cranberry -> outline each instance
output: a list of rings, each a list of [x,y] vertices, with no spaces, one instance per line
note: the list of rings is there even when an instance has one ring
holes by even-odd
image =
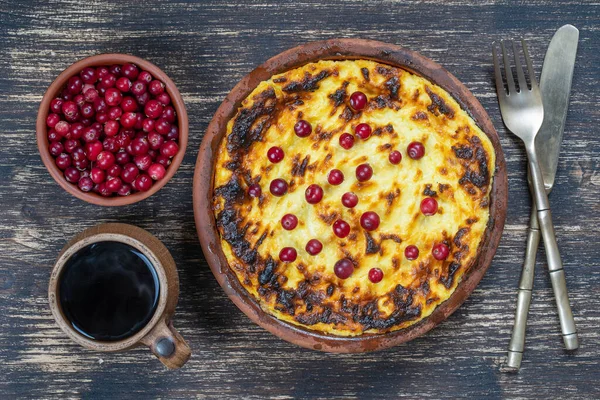
[[[86,171],[90,163],[88,162],[90,161],[85,158],[83,159],[77,161],[73,161],[73,165],[75,165],[75,167],[81,171]]]
[[[368,231],[372,231],[378,228],[380,223],[380,218],[377,213],[376,213],[372,211],[368,211],[364,213],[363,213],[360,218],[360,223],[363,228],[364,229]]]
[[[367,181],[372,178],[373,172],[373,171],[370,165],[365,163],[366,164],[360,164],[356,169],[356,177],[359,182],[363,182]]]
[[[176,114],[174,108],[170,106],[166,106],[163,108],[163,112],[161,116],[161,117],[169,122],[174,122],[176,118]]]
[[[106,175],[105,171],[99,168],[95,167],[91,169],[90,173],[90,177],[94,183],[98,184],[104,182]]]
[[[126,128],[133,128],[135,125],[137,121],[137,113],[133,112],[125,112],[122,116],[120,120],[121,125]]]
[[[284,156],[284,152],[280,147],[274,146],[268,150],[267,155],[268,159],[273,163],[278,163],[283,160]]]
[[[147,92],[144,93],[136,96],[135,96],[137,103],[143,108],[150,99],[150,94]]]
[[[61,138],[55,130],[51,128],[52,129],[48,130],[48,141],[51,142],[59,140],[61,140]]]
[[[340,279],[346,279],[350,277],[354,271],[354,266],[351,260],[345,258],[336,262],[334,266],[334,272],[336,276]]]
[[[52,113],[47,116],[46,123],[48,127],[53,128],[60,122],[60,116]]]
[[[55,124],[54,128],[57,133],[61,136],[65,136],[70,130],[70,125],[68,122],[64,121],[59,121],[59,122]]]
[[[100,133],[98,129],[97,130],[94,126],[90,126],[86,128],[85,127],[82,137],[83,138],[85,142],[91,142],[99,140],[100,136]]]
[[[106,75],[110,73],[109,69],[108,68],[104,66],[101,66],[96,69],[96,71],[97,77],[100,79],[104,77]]]
[[[123,183],[117,192],[118,195],[122,196],[126,196],[130,194],[131,194],[132,190],[131,184]]]
[[[63,152],[64,148],[63,144],[59,141],[54,141],[50,143],[49,147],[49,151],[51,155],[55,157],[59,155]]]
[[[65,101],[63,104],[62,111],[64,115],[67,120],[71,121],[76,119],[78,114],[79,114],[79,109],[74,101]]]
[[[141,155],[145,154],[149,151],[150,147],[148,140],[143,138],[135,138],[131,143],[132,155]]]
[[[143,126],[143,122],[144,118],[142,113],[136,113],[136,122],[133,128],[136,130],[142,130]]]
[[[132,183],[139,174],[139,170],[135,164],[131,163],[125,165],[122,169],[121,174],[120,176],[123,181],[127,183]]]
[[[132,112],[137,111],[138,107],[138,105],[135,99],[129,96],[125,96],[122,101],[121,100],[120,106],[124,112]]]
[[[152,158],[149,154],[146,154],[142,155],[138,155],[134,157],[134,162],[135,164],[140,170],[145,171],[152,165]]]
[[[349,192],[342,194],[342,196],[341,201],[344,206],[348,208],[354,208],[358,203],[358,197],[355,193]]]
[[[291,247],[285,247],[279,252],[279,257],[282,262],[291,262],[295,261],[297,257],[297,253],[295,249]]]
[[[135,64],[127,63],[121,67],[121,73],[123,76],[133,80],[137,78],[139,74],[139,70],[137,66]]]
[[[107,114],[109,119],[115,121],[119,119],[122,115],[123,112],[121,108],[116,106],[110,108]]]
[[[355,141],[354,136],[348,133],[344,133],[340,136],[339,140],[340,146],[345,149],[349,149],[353,147]]]
[[[114,154],[108,151],[102,151],[98,156],[96,160],[96,165],[100,168],[105,170],[107,169],[115,163],[115,158]]]
[[[413,245],[410,245],[405,248],[404,254],[406,259],[409,260],[414,260],[418,258],[419,254],[419,250],[417,246]]]
[[[146,103],[144,110],[146,116],[150,118],[155,119],[159,118],[162,114],[163,110],[163,105],[156,100],[151,100]]]
[[[109,120],[111,121],[107,121],[104,125],[104,131],[107,136],[112,137],[118,134],[120,129],[120,125],[118,121]]]
[[[122,169],[118,164],[115,164],[106,170],[108,176],[111,177],[118,177],[121,175]]]
[[[85,67],[80,73],[80,76],[83,81],[87,84],[93,84],[97,81],[98,77],[95,69],[89,67]]]
[[[65,102],[61,99],[59,98],[55,98],[51,101],[50,105],[50,109],[53,113],[58,114],[60,114],[62,111],[62,104]]]
[[[107,197],[111,196],[112,192],[111,192],[107,189],[106,184],[107,183],[103,182],[97,185],[97,192],[102,196]]]
[[[99,97],[95,99],[93,103],[96,113],[103,113],[107,112],[108,107],[104,99],[100,97]]]
[[[146,82],[146,83],[150,83],[153,79],[152,75],[148,72],[146,71],[142,71],[139,73],[138,80]]]
[[[97,140],[93,141],[85,144],[84,150],[87,156],[88,160],[93,161],[95,161],[100,153],[103,149],[103,146],[101,142]]]
[[[316,204],[320,202],[322,200],[323,196],[323,190],[319,185],[315,184],[310,184],[307,188],[305,192],[305,196],[306,200],[309,204]]]
[[[165,135],[169,133],[171,128],[171,124],[167,121],[166,120],[162,118],[155,122],[155,130],[159,133],[163,135]]]
[[[295,229],[298,223],[298,219],[295,215],[291,214],[286,214],[282,217],[281,222],[281,224],[285,230],[291,230]]]
[[[274,195],[279,197],[284,195],[286,194],[288,189],[288,185],[287,182],[282,179],[278,178],[279,179],[274,179],[270,184],[270,192]]]
[[[154,131],[153,131],[149,133],[147,139],[149,143],[151,149],[156,150],[160,149],[160,148],[164,142],[164,137],[158,133]]]
[[[120,151],[115,154],[115,157],[117,164],[122,165],[124,165],[130,162],[131,161],[131,157],[130,154],[123,150]],[[117,142],[118,144],[118,139]]]
[[[106,137],[102,143],[103,143],[103,149],[107,151],[114,153],[118,150],[118,146],[114,137]]]
[[[56,157],[55,162],[59,169],[64,170],[69,167],[71,166],[71,162],[72,162],[71,158],[68,154],[64,153],[63,153]]]
[[[163,83],[157,80],[154,80],[149,83],[148,87],[148,91],[154,96],[156,96],[164,92],[165,86]]]
[[[71,153],[79,146],[79,142],[77,140],[69,139],[64,142],[64,148],[67,153]]]
[[[361,139],[365,140],[369,138],[372,132],[372,131],[371,127],[367,124],[365,123],[361,123],[356,126],[355,131],[356,136],[360,137]]]
[[[438,209],[438,204],[436,200],[434,198],[430,197],[426,197],[421,201],[420,205],[420,209],[423,214],[427,216],[430,216],[435,215]]]
[[[153,163],[148,169],[148,173],[151,178],[156,181],[161,179],[165,176],[166,172],[166,170],[164,166],[160,164],[156,163]]]
[[[71,124],[70,132],[73,139],[80,139],[82,136],[85,128],[83,124],[78,122]]]
[[[368,274],[368,276],[369,280],[373,283],[378,283],[382,280],[384,275],[382,270],[378,268],[371,268]]]
[[[344,238],[348,236],[350,232],[350,225],[346,222],[340,219],[341,220],[336,220],[333,225],[333,228],[334,234],[340,238]]]
[[[71,156],[74,162],[79,162],[83,160],[87,160],[86,154],[82,147],[79,147],[79,146],[72,150]]]
[[[121,69],[122,71],[121,65],[115,64],[111,66],[110,65],[109,71],[116,76],[120,76],[121,74]]]
[[[114,87],[116,83],[116,79],[115,75],[114,75],[110,73],[107,74],[101,78],[101,86],[105,89],[113,88]]]
[[[440,243],[433,246],[432,253],[433,257],[438,260],[445,260],[449,255],[449,249],[447,245],[443,243]]]
[[[170,96],[165,92],[162,93],[156,96],[156,100],[157,100],[161,103],[166,106],[170,104],[171,102]]]
[[[155,120],[154,120],[150,118],[145,118],[142,123],[142,129],[146,132],[150,132],[154,131],[155,125]]]
[[[147,87],[146,83],[142,81],[135,81],[132,85],[131,89],[131,93],[135,95],[135,96],[139,96],[145,93],[146,93]]]
[[[353,93],[350,97],[350,106],[356,111],[360,111],[366,107],[367,103],[367,96],[362,92],[358,91]]]
[[[151,187],[153,183],[151,178],[147,174],[143,173],[143,174],[138,175],[135,179],[133,183],[133,187],[139,191],[148,191]]]
[[[161,154],[166,156],[173,157],[178,153],[179,147],[176,142],[172,141],[167,141],[161,146],[160,151]]]
[[[116,82],[115,86],[118,89],[123,93],[129,92],[132,86],[131,80],[126,77],[120,77]]]
[[[304,120],[300,120],[295,124],[294,128],[295,134],[299,137],[306,137],[310,135],[312,131],[312,127],[310,123]]]
[[[425,149],[424,145],[420,142],[411,142],[407,147],[407,154],[408,154],[410,158],[417,160],[423,157],[425,153]]]
[[[78,107],[82,107],[85,103],[85,99],[83,95],[81,94],[74,96],[73,100],[77,105]]]
[[[92,178],[88,177],[84,176],[85,177],[81,177],[78,183],[78,188],[84,192],[88,192],[91,191],[94,185],[94,182],[90,179]]]
[[[167,140],[173,140],[175,141],[179,139],[179,130],[177,126],[173,125],[172,124],[171,129],[167,135],[166,136]]]
[[[113,193],[118,191],[122,185],[122,180],[118,177],[110,177],[106,182],[106,189]]]
[[[115,106],[119,105],[123,98],[122,94],[118,89],[114,88],[110,88],[106,90],[105,97],[105,101],[108,106]]]
[[[322,243],[318,240],[316,239],[312,239],[307,242],[305,249],[308,254],[312,255],[316,255],[320,253],[322,251],[323,247]]]
[[[97,113],[95,117],[96,121],[100,123],[104,123],[108,121],[109,119],[108,114],[106,113]],[[87,124],[88,126],[91,122],[89,119]]]
[[[342,172],[338,169],[334,169],[329,172],[328,177],[328,182],[332,185],[337,185],[341,184],[344,180],[344,176]]]
[[[248,192],[249,196],[254,197],[260,197],[262,192],[260,186],[257,184],[251,184],[248,188]]]
[[[399,151],[395,150],[389,153],[389,162],[396,165],[400,163],[402,159],[402,155]]]
[[[95,114],[95,111],[92,104],[88,103],[87,103],[80,107],[81,114],[84,118],[88,119],[92,118]]]
[[[83,87],[83,83],[82,79],[78,76],[74,76],[70,78],[69,79],[66,86],[66,87],[69,92],[70,93],[74,95],[79,94],[81,91]]]

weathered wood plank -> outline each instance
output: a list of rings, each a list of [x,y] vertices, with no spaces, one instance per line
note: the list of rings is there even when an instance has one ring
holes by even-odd
[[[600,271],[598,267],[600,216],[600,142],[598,132],[600,93],[600,6],[591,2],[537,0],[528,3],[509,1],[375,1],[242,1],[116,2],[93,0],[83,3],[68,0],[0,1],[0,267],[0,397],[184,398],[197,397],[297,398],[364,397],[488,397],[599,398],[600,354]],[[438,61],[465,83],[488,111],[499,132],[507,160],[510,188],[506,231],[493,265],[473,295],[450,319],[424,337],[385,352],[355,355],[329,355],[301,349],[282,341],[252,324],[226,297],[213,278],[200,249],[193,224],[191,189],[194,162],[204,130],[222,98],[242,76],[272,55],[307,41],[343,36],[368,38],[401,44]],[[176,82],[187,104],[190,121],[190,142],[185,159],[175,178],[155,196],[139,204],[116,209],[98,208],[66,195],[46,172],[37,153],[34,134],[37,108],[44,90],[60,71],[81,57],[104,52],[128,52],[155,62]],[[97,222],[125,221],[148,229],[166,243],[179,266],[182,290],[175,323],[193,348],[193,357],[183,370],[168,372],[144,348],[121,354],[94,354],[71,343],[54,323],[46,301],[47,279],[56,254],[70,237]],[[542,254],[539,259],[523,369],[519,375],[505,375],[499,371],[509,339],[530,203],[525,178],[524,148],[503,127],[492,83],[490,45],[493,40],[522,36],[529,40],[536,67],[539,72],[545,49],[556,28],[570,22],[582,31],[571,102],[555,189],[551,197],[559,244],[564,255],[573,307],[583,347],[574,355],[563,352],[556,310]]]

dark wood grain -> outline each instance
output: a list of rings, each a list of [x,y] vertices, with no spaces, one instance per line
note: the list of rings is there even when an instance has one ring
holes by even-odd
[[[123,398],[188,398],[192,397],[307,398],[486,397],[599,398],[600,356],[600,234],[600,143],[598,129],[600,118],[600,6],[588,2],[522,1],[350,1],[332,0],[323,4],[314,1],[176,2],[42,1],[0,1],[0,397]],[[472,296],[447,321],[423,337],[388,351],[356,355],[334,355],[305,350],[280,340],[252,324],[223,294],[204,260],[194,229],[191,190],[193,167],[203,133],[219,103],[240,78],[272,55],[307,41],[334,37],[362,37],[400,44],[436,60],[466,84],[487,109],[501,137],[509,173],[509,209],[504,237],[492,266]],[[70,197],[50,178],[38,155],[35,140],[35,113],[46,87],[66,66],[85,56],[106,52],[131,53],[155,63],[176,82],[187,105],[190,123],[189,149],[177,174],[159,193],[140,203],[120,208],[100,208]],[[61,247],[76,233],[101,221],[132,223],[150,231],[166,244],[178,265],[182,290],[174,324],[192,347],[193,357],[181,371],[168,371],[143,348],[120,354],[92,353],[72,343],[55,324],[48,306],[46,292],[51,267]],[[552,33],[566,22],[580,28],[580,44],[558,174],[551,200],[559,244],[565,259],[569,289],[582,347],[575,355],[563,352],[554,302],[542,250],[539,259],[523,366],[519,376],[500,372],[510,335],[530,204],[525,177],[524,149],[502,124],[492,83],[490,44],[496,39],[525,36],[538,72]]]

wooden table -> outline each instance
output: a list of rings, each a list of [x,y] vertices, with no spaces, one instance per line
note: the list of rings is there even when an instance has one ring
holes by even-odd
[[[242,397],[252,398],[331,397],[393,398],[398,397],[537,397],[600,398],[600,271],[598,263],[600,248],[600,143],[598,133],[600,118],[600,6],[547,0],[530,2],[441,0],[437,1],[326,1],[230,1],[130,2],[86,1],[0,1],[0,398],[33,397],[137,398]],[[194,164],[203,133],[219,103],[239,79],[268,58],[288,48],[308,41],[338,37],[370,38],[403,45],[439,62],[469,87],[489,113],[498,130],[508,165],[510,193],[505,233],[493,264],[475,292],[453,316],[422,338],[390,350],[371,354],[335,355],[304,350],[275,337],[250,322],[224,295],[204,260],[194,227],[191,190]],[[158,65],[176,82],[186,102],[190,119],[190,141],[184,162],[173,180],[149,200],[123,208],[103,208],[87,204],[65,193],[50,177],[39,158],[35,140],[35,117],[44,90],[64,68],[82,57],[105,52],[122,52],[137,55]],[[167,370],[143,347],[123,354],[96,354],[72,344],[54,322],[47,303],[47,287],[51,266],[64,243],[78,232],[97,223],[112,221],[129,222],[157,235],[172,252],[180,270],[181,292],[175,323],[194,349],[191,361],[180,371]],[[501,373],[514,315],[516,289],[523,257],[530,205],[526,183],[524,148],[502,125],[492,81],[491,41],[524,36],[529,42],[536,69],[540,71],[545,50],[555,30],[567,22],[576,25],[581,33],[570,107],[555,189],[551,198],[559,244],[565,260],[571,300],[581,339],[581,348],[575,355],[564,352],[555,307],[542,250],[539,259],[523,369],[517,376]]]

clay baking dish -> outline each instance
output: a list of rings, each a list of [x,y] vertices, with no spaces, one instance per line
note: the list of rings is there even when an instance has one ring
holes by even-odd
[[[444,320],[461,305],[475,288],[490,265],[500,240],[504,225],[507,205],[507,179],[505,161],[498,137],[489,117],[478,101],[463,84],[439,65],[426,57],[398,46],[370,40],[348,39],[332,39],[325,41],[309,43],[286,51],[270,59],[242,79],[223,101],[209,125],[200,148],[195,170],[193,191],[195,220],[198,234],[205,256],[217,280],[230,299],[253,321],[280,338],[307,348],[331,352],[363,352],[383,349],[409,341],[425,333]],[[426,78],[449,92],[470,115],[492,141],[496,154],[495,175],[491,194],[490,218],[477,259],[449,299],[436,308],[430,316],[407,328],[384,334],[365,334],[353,337],[340,337],[313,331],[281,321],[263,311],[258,303],[241,285],[225,259],[211,206],[213,191],[213,178],[216,150],[226,131],[227,122],[235,115],[242,101],[258,84],[274,75],[320,59],[338,60],[345,59],[368,59],[403,68]]]
[[[186,149],[188,137],[188,117],[182,97],[172,80],[157,66],[145,60],[134,56],[123,54],[102,54],[89,57],[76,62],[63,71],[51,84],[42,98],[37,117],[36,128],[37,143],[42,160],[51,175],[62,188],[74,196],[90,203],[105,206],[119,206],[131,204],[146,199],[162,188],[174,175],[182,162]],[[54,159],[49,152],[46,121],[49,111],[50,102],[55,98],[65,85],[69,78],[77,74],[84,68],[127,63],[132,63],[151,73],[153,77],[165,83],[165,90],[171,96],[172,105],[176,112],[179,131],[179,151],[176,155],[167,169],[165,175],[160,181],[156,181],[147,192],[137,192],[127,196],[107,197],[91,192],[83,192],[74,184],[68,182],[65,178],[62,171],[56,166]]]

